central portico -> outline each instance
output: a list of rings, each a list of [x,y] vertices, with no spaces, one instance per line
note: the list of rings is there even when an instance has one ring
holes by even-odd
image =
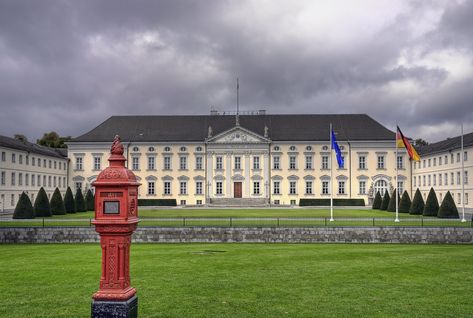
[[[207,179],[207,192],[206,203],[217,205],[262,205],[269,204],[269,195],[270,165],[269,161],[270,155],[270,146],[271,140],[254,132],[237,125],[236,126],[215,136],[212,136],[212,127],[209,127],[209,134],[206,140],[207,158],[206,181]],[[267,135],[268,128],[264,127],[265,135]]]

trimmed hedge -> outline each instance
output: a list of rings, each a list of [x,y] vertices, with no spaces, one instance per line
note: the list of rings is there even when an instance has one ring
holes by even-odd
[[[410,208],[411,204],[411,200],[407,191],[404,191],[404,192],[400,201],[399,206],[399,213],[409,213]]]
[[[177,202],[176,199],[138,199],[138,206],[177,206]]]
[[[459,218],[459,214],[456,205],[452,196],[449,191],[448,191],[444,198],[440,207],[438,211],[438,218]]]
[[[89,189],[86,194],[85,200],[86,206],[87,211],[94,211],[95,209],[95,198],[93,192]]]
[[[64,201],[66,213],[76,213],[75,201],[73,196],[72,191],[70,187],[68,187],[65,194]]]
[[[48,197],[43,187],[41,187],[39,191],[34,204],[35,216],[38,217],[49,217],[52,215],[49,201]]]
[[[75,199],[76,212],[86,212],[86,205],[82,192],[80,188],[78,188],[76,192]]]
[[[30,200],[28,196],[23,192],[20,197],[15,208],[13,216],[13,219],[31,219],[35,218],[35,214],[34,209]]]
[[[51,208],[51,211],[52,215],[65,215],[66,213],[63,199],[61,194],[58,188],[56,188],[51,198],[50,204]]]
[[[437,216],[439,209],[439,205],[437,197],[435,192],[433,188],[431,188],[428,195],[425,205],[423,213],[423,216]]]
[[[333,199],[333,205],[336,206],[365,206],[365,202],[364,199]],[[299,206],[330,206],[330,199],[327,199],[323,198],[325,199],[300,199],[299,204]]]
[[[382,198],[379,191],[376,194],[376,195],[373,202],[372,209],[380,209],[380,207],[382,202]]]
[[[390,200],[390,197],[388,191],[385,191],[385,192],[380,208],[380,210],[387,210]]]
[[[413,215],[422,215],[423,213],[424,208],[425,204],[419,189],[417,187],[411,206],[409,210],[409,213]]]
[[[397,190],[395,189],[390,199],[387,209],[387,211],[392,212],[396,212],[396,196],[398,200],[398,205],[399,207],[400,199],[399,195],[395,195],[397,194]]]

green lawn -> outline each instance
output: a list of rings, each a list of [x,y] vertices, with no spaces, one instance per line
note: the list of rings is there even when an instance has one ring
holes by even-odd
[[[147,244],[133,244],[131,259],[132,285],[138,289],[140,317],[376,317],[473,317],[473,304],[471,297],[473,290],[473,250],[471,246],[449,245],[354,245],[334,244],[330,245],[286,244],[189,244],[185,245]],[[0,300],[0,317],[90,317],[90,302],[92,293],[97,289],[100,276],[100,248],[98,244],[56,245],[0,245],[0,265],[2,296]]]

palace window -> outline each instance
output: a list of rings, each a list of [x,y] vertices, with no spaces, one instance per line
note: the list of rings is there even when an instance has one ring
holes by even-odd
[[[203,189],[203,185],[202,181],[196,181],[196,194],[200,195],[204,192],[202,191]]]
[[[165,152],[170,152],[171,150],[172,149],[168,146],[167,145],[164,149]]]
[[[27,154],[25,157],[26,165],[29,165],[29,157]]]
[[[280,182],[278,181],[274,181],[273,184],[273,194],[280,194]]]
[[[379,192],[381,196],[384,196],[385,193],[388,189],[388,183],[384,180],[379,180],[375,182],[374,187],[374,193],[375,193]]]
[[[46,187],[46,177],[47,176],[43,175],[43,187]]]
[[[359,156],[359,169],[361,170],[365,170],[366,168],[366,156]]]
[[[444,175],[444,185],[447,186],[448,184],[448,175],[446,172]]]
[[[181,152],[185,152],[187,150],[186,147],[182,146],[180,149]]]
[[[313,157],[311,155],[307,155],[306,157],[305,155],[305,169],[312,169],[313,167]]]
[[[466,151],[464,151],[464,159],[462,160],[467,161],[468,161],[468,152]]]
[[[437,160],[437,158],[433,158],[433,166],[436,166]]]
[[[313,194],[313,182],[311,181],[306,181],[305,193],[308,194]]]
[[[461,154],[459,153],[457,153],[457,163],[461,161]]]
[[[171,182],[169,181],[164,181],[164,194],[166,195],[170,195],[171,193]]]
[[[57,187],[57,178],[55,175],[53,178],[53,186],[54,188]]]
[[[61,179],[62,181],[61,177],[58,177],[58,184],[59,188],[63,187],[61,185]]]
[[[339,181],[338,186],[338,194],[345,194],[345,181]]]
[[[451,177],[450,175],[451,179],[451,180],[450,184],[453,185],[454,185],[454,174],[455,173],[451,172]]]
[[[397,169],[404,169],[404,163],[403,156],[398,156],[397,159]]]
[[[196,159],[196,170],[202,170],[203,168],[203,157],[201,156],[197,156]]]
[[[31,161],[32,166],[35,166],[36,164],[36,160],[34,156],[33,158],[32,156]]]
[[[289,159],[289,169],[296,169],[296,156],[290,156]]]
[[[151,147],[148,148],[149,153],[150,152],[154,152],[155,150],[155,148],[151,146]]]
[[[359,194],[366,194],[366,181],[359,181]]]
[[[460,204],[461,204],[461,193],[458,193],[457,196],[457,203]]]
[[[427,176],[423,175],[423,185],[425,188],[426,184],[426,177]]]
[[[183,181],[181,181],[180,184],[180,194],[182,195],[186,195],[187,193],[187,182]]]
[[[258,156],[254,156],[253,159],[253,169],[255,170],[259,170],[260,168],[260,157]]]
[[[450,163],[453,164],[454,162],[454,155],[452,152],[451,157]]]
[[[48,187],[51,187],[52,186],[52,182],[50,181],[52,181],[52,177],[50,176],[48,176]]]
[[[260,183],[259,181],[255,181],[254,183],[253,181],[253,194],[257,195],[260,194]]]
[[[439,155],[438,160],[439,166],[442,165],[442,157],[440,156]]]
[[[11,158],[12,163],[16,163],[16,154],[14,153],[12,153]]]
[[[219,170],[223,169],[223,157],[219,156],[217,156],[216,159],[216,169]]]
[[[278,156],[274,156],[273,159],[273,169],[280,169],[280,157]]]
[[[0,184],[3,185],[5,185],[6,181],[6,175],[5,171],[2,171],[1,174],[1,180]]]
[[[24,174],[20,173],[18,175],[18,185],[21,186],[23,185],[23,175]]]
[[[380,169],[385,169],[385,157],[381,155],[380,155],[378,156],[377,157],[377,168]]]
[[[416,177],[413,177],[413,186],[416,187]]]
[[[223,193],[223,182],[219,181],[217,181],[216,184],[216,194],[218,195],[222,195]]]
[[[11,204],[12,206],[15,205],[15,195],[13,194],[11,194]]]
[[[101,157],[95,156],[94,159],[94,170],[101,170]]]
[[[428,186],[431,186],[431,175],[428,175]]]
[[[464,180],[463,180],[465,185],[468,184],[468,171],[464,171]]]
[[[322,194],[329,194],[329,181],[322,181]]]
[[[404,191],[404,183],[403,181],[399,181],[397,182],[398,194],[401,195]]]
[[[23,156],[21,153],[19,156],[19,164],[23,164]]]
[[[41,186],[41,175],[37,175],[37,185],[40,186]]]
[[[52,167],[52,161],[50,160],[49,159],[48,164],[49,169],[53,168]]]
[[[330,158],[327,156],[322,156],[322,167],[321,167],[324,171],[324,169],[328,169],[329,167],[328,163],[329,161],[328,159]]]
[[[289,194],[296,194],[296,181],[290,181],[289,184]]]
[[[468,193],[465,193],[464,202],[465,205],[469,204],[468,203]]]
[[[185,156],[180,156],[180,170],[187,170],[187,157]]]
[[[139,170],[139,157],[132,157],[132,170]]]
[[[431,160],[429,157],[428,162],[428,167],[431,167]]]
[[[4,162],[6,161],[6,152],[2,151],[1,156],[1,161]]]
[[[76,170],[83,170],[83,158],[81,157],[76,157]],[[40,166],[40,160],[38,160],[38,166]]]
[[[155,156],[149,156],[148,159],[148,170],[155,170],[155,164],[156,160]]]
[[[459,172],[457,172],[457,185],[460,185],[461,183],[461,173]]]
[[[148,195],[155,195],[155,183],[154,181],[150,181],[149,183],[148,181]]]
[[[436,174],[433,174],[433,186],[436,186]]]
[[[234,158],[234,169],[236,170],[240,170],[241,168],[241,157],[238,156]]]
[[[164,170],[171,170],[171,157],[169,156],[165,156],[164,159],[163,163],[164,165]]]
[[[12,172],[11,175],[11,185],[14,186],[16,185],[16,176],[15,172]]]
[[[82,182],[76,182],[75,184],[76,192],[79,188],[81,191],[82,187]]]
[[[439,186],[442,186],[442,174],[439,174],[438,176]]]

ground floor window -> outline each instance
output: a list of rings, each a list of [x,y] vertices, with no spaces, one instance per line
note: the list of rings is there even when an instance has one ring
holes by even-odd
[[[404,191],[404,182],[402,181],[398,181],[397,184],[398,189],[399,193],[397,194],[401,195],[402,195],[402,194]]]
[[[290,200],[290,204],[292,205],[296,205],[296,200]]]
[[[155,193],[155,182],[148,182],[148,194],[150,195],[154,195]]]
[[[338,188],[338,194],[345,194],[345,181],[339,181]]]
[[[457,200],[458,204],[461,204],[461,195],[459,192],[457,195]]]
[[[202,200],[196,200],[196,204],[198,205],[202,205]]]
[[[305,191],[306,189],[305,193],[308,194],[312,194],[313,192],[313,185],[312,181],[306,181],[306,187]]]
[[[279,205],[280,204],[280,200],[274,200],[274,205]]]
[[[186,200],[180,200],[180,205],[186,205]]]
[[[203,187],[202,181],[197,181],[196,184],[196,194],[198,194],[198,195],[202,194],[202,189],[203,189],[202,185]]]
[[[253,182],[253,194],[260,194],[260,182]]]
[[[379,192],[381,196],[385,196],[384,195],[388,188],[388,183],[384,180],[379,180],[375,182],[374,187],[374,191],[375,195],[378,191]]]
[[[180,194],[182,195],[186,195],[187,193],[187,182],[180,182]]]
[[[274,181],[273,184],[273,194],[280,194],[280,182],[278,181]]]
[[[82,182],[77,182],[75,183],[76,191],[79,189],[82,189]]]
[[[218,195],[222,195],[223,193],[223,183],[221,181],[217,181],[219,182],[216,182],[216,194]]]
[[[329,194],[329,181],[322,181],[322,194]]]
[[[296,194],[296,181],[290,181],[289,194]]]
[[[171,182],[169,181],[165,181],[164,184],[164,194],[166,195],[170,195],[171,193]]]
[[[366,194],[366,181],[359,181],[359,193],[362,194]]]

